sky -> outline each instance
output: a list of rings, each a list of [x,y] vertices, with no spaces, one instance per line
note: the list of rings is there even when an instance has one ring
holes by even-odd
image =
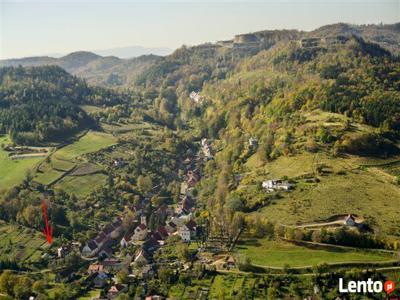
[[[270,29],[290,29],[311,30],[323,25],[340,22],[356,24],[389,23],[400,22],[400,0],[300,0],[296,1],[274,0],[255,0],[251,1],[237,0],[195,0],[113,0],[0,0],[0,59],[52,54],[63,54],[80,50],[91,50],[133,46],[177,48],[184,44],[190,45],[232,38],[235,34]]]

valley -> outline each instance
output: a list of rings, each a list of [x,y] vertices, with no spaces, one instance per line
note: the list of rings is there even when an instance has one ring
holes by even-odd
[[[4,61],[0,71],[0,298],[15,299],[122,299],[334,299],[341,296],[336,287],[337,278],[385,280],[399,275],[400,261],[400,147],[400,63],[397,50],[398,24],[373,27],[335,24],[308,32],[289,30],[266,31],[237,35],[233,39],[189,47],[185,46],[164,57],[149,56],[126,60],[79,52],[58,59],[44,58]],[[44,234],[43,200],[46,207],[54,241],[49,245]],[[387,35],[388,43],[377,43],[377,33]]]

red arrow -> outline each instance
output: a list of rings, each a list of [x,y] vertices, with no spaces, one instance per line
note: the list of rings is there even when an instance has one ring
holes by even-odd
[[[50,244],[52,243],[52,237],[53,229],[50,225],[49,227],[47,215],[46,204],[44,200],[42,202],[42,206],[44,215],[45,223],[45,229],[43,231],[44,235],[45,234],[47,242]]]

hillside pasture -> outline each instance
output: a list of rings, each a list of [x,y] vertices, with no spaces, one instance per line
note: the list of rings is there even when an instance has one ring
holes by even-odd
[[[77,141],[60,149],[53,155],[56,159],[63,160],[72,161],[76,158],[85,154],[95,152],[101,149],[108,147],[117,143],[117,139],[111,135],[106,133],[90,131],[83,136]]]
[[[238,256],[244,258],[249,258],[253,264],[266,267],[275,267],[282,268],[286,266],[295,267],[309,267],[324,263],[340,263],[359,262],[363,263],[370,262],[380,262],[389,261],[393,259],[392,255],[379,252],[368,251],[344,250],[320,250],[312,249],[302,246],[294,245],[290,243],[281,241],[272,241],[265,239],[246,239],[239,242],[235,249]]]
[[[29,171],[33,171],[41,161],[42,161],[46,158],[40,157],[34,157],[19,159],[12,160],[9,155],[9,152],[5,151],[1,146],[0,149],[0,190],[7,189],[13,186],[20,184],[24,179]],[[7,145],[10,141],[7,136],[2,136],[0,139],[0,145]]]
[[[97,174],[86,175],[82,176],[67,176],[58,182],[54,187],[59,188],[71,194],[74,194],[78,196],[86,196],[97,188],[102,186],[106,182],[107,176],[98,172]]]

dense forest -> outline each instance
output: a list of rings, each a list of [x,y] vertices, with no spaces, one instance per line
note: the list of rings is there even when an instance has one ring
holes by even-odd
[[[107,89],[96,87],[90,87],[82,80],[69,74],[58,66],[45,66],[43,67],[6,67],[0,69],[0,133],[9,133],[13,141],[18,144],[34,144],[49,141],[59,140],[83,129],[96,126],[94,122],[78,105],[87,104],[102,105],[109,106],[123,103],[123,96]]]

